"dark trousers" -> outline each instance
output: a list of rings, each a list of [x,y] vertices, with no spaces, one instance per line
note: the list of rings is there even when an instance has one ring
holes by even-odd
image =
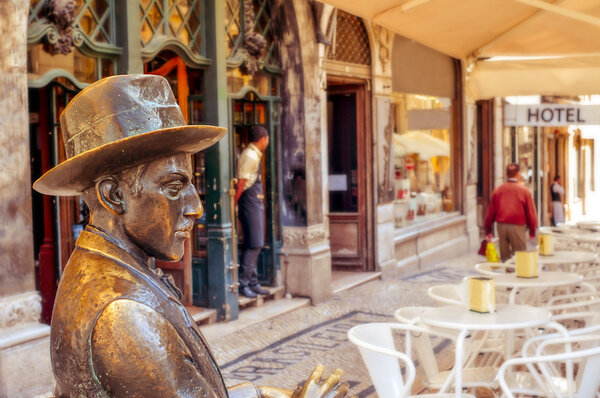
[[[258,285],[257,264],[258,258],[264,244],[264,209],[262,200],[258,199],[255,193],[250,189],[243,193],[238,204],[239,208],[239,218],[241,223],[244,240],[244,247],[243,256],[239,272],[239,282],[240,288],[248,286]]]
[[[254,286],[258,284],[257,265],[258,258],[262,249],[263,248],[250,248],[246,247],[243,252],[243,257],[239,273],[239,282],[240,288],[250,286]]]
[[[514,255],[515,251],[523,251],[527,249],[526,225],[517,225],[505,223],[497,223],[497,229],[499,237],[499,241],[501,261],[504,262],[511,258]]]

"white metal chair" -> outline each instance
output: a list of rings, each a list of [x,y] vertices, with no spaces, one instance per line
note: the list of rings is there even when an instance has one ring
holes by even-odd
[[[402,397],[409,395],[415,375],[415,368],[412,358],[413,349],[425,375],[425,385],[432,389],[438,389],[453,378],[453,372],[439,370],[432,344],[430,339],[438,337],[451,339],[455,337],[436,333],[430,329],[415,325],[394,323],[368,323],[352,327],[348,333],[349,340],[358,347],[378,395],[383,398]],[[464,372],[464,380],[464,387],[491,386],[496,370],[482,368]],[[404,350],[397,350],[394,338],[393,331],[401,332],[404,339]],[[405,371],[403,377],[399,361],[403,363]],[[455,396],[448,394],[436,394],[431,396]]]
[[[600,335],[595,327],[595,333],[587,333],[591,329],[584,329],[567,337],[560,337],[556,334],[536,338],[537,344],[536,355],[510,359],[502,364],[497,376],[498,382],[505,396],[512,398],[515,393],[519,394],[538,395],[556,397],[595,397],[600,389],[600,377],[598,377],[598,368],[600,364]],[[514,384],[515,377],[508,370],[517,366],[521,367],[525,366],[528,372],[519,371],[515,373],[520,376],[520,384]],[[547,349],[551,349],[552,354],[544,353]],[[560,352],[556,354],[556,348],[563,348]],[[527,347],[523,347],[526,352]],[[522,382],[527,379],[527,383]]]

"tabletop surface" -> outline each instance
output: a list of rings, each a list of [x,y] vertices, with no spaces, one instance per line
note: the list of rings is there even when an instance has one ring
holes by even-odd
[[[580,233],[573,235],[574,240],[577,242],[600,243],[600,233],[596,232],[590,232],[588,233]]]
[[[524,305],[499,304],[495,313],[478,313],[470,310],[464,306],[452,305],[433,308],[424,312],[421,317],[422,322],[434,326],[461,330],[465,329],[470,330],[506,330],[535,327],[548,323],[552,314],[545,309]]]
[[[499,274],[493,277],[496,286],[505,287],[541,287],[564,286],[578,283],[583,279],[582,275],[576,273],[556,271],[543,271],[535,278],[527,278],[517,277],[515,273],[511,273]]]
[[[567,251],[554,251],[554,255],[537,255],[538,264],[554,264],[577,263],[582,263],[594,261],[596,258],[596,254],[592,252],[584,251],[572,250]],[[515,263],[515,256],[508,260],[509,263]]]

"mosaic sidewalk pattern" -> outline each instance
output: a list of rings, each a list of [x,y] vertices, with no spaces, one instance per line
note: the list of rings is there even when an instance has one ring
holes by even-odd
[[[425,292],[431,284],[456,282],[471,272],[475,263],[481,261],[479,257],[466,256],[460,259],[442,264],[429,271],[418,273],[401,280],[374,281],[336,295],[326,303],[302,308],[245,328],[232,334],[209,341],[227,384],[231,385],[248,380],[255,384],[292,389],[305,380],[317,364],[324,364],[327,374],[338,368],[344,369],[344,381],[349,382],[352,393],[361,398],[376,398],[376,394],[357,348],[347,340],[347,331],[354,325],[369,322],[392,322],[395,309],[405,306],[434,305]],[[436,350],[443,350],[449,342],[438,342]]]

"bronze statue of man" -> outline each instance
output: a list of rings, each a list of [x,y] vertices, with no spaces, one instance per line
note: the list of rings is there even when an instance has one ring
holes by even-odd
[[[33,185],[41,193],[60,196],[81,195],[90,209],[90,223],[81,234],[61,278],[55,303],[51,327],[51,360],[57,383],[56,397],[271,397],[344,397],[347,391],[347,384],[338,382],[342,372],[336,371],[321,385],[322,367],[317,367],[306,383],[295,391],[256,386],[246,383],[227,389],[210,349],[200,331],[180,301],[180,292],[171,277],[152,267],[153,259],[178,261],[184,253],[184,242],[190,235],[195,219],[202,215],[202,206],[192,182],[191,154],[213,145],[223,137],[226,129],[209,126],[187,125],[165,78],[148,75],[121,75],[103,79],[87,87],[68,104],[61,116],[61,126],[68,159],[49,171]]]

